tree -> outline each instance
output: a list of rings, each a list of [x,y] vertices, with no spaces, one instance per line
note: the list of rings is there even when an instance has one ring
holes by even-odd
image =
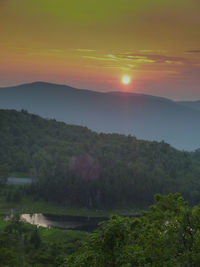
[[[7,164],[3,164],[1,165],[0,166],[0,186],[2,186],[6,184],[7,183],[8,173],[8,168]]]
[[[143,266],[156,266],[154,267],[171,266],[199,266],[200,254],[199,256],[200,242],[200,206],[196,206],[191,210],[179,193],[166,196],[156,195],[155,198],[156,204],[150,207],[149,211],[143,213],[140,218],[123,218],[118,216],[114,216],[108,221],[103,223],[100,229],[90,236],[85,245],[75,254],[67,258],[64,266],[71,266],[75,267],[84,266],[90,266],[105,267],[110,266],[114,267]]]

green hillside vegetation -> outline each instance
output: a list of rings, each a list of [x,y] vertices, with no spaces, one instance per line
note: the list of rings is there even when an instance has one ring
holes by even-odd
[[[37,227],[20,221],[18,215],[15,215],[10,222],[6,222],[0,219],[0,266],[5,267],[29,267],[35,266],[40,267],[44,266],[53,267],[60,267],[64,263],[64,259],[69,255],[76,252],[78,248],[82,245],[82,242],[86,239],[88,234],[83,232],[73,231],[64,231],[53,229],[37,228]]]
[[[27,267],[31,266],[44,267],[79,267],[83,266],[88,267],[117,267],[148,266],[161,267],[165,266],[172,267],[176,266],[187,267],[189,266],[198,267],[200,260],[200,206],[195,206],[191,209],[179,193],[164,196],[157,194],[155,197],[155,204],[147,211],[142,214],[140,218],[134,218],[122,217],[114,215],[107,221],[101,223],[100,228],[93,233],[88,234],[50,229],[38,228],[34,226],[20,222],[18,216],[13,217],[12,222],[0,224],[0,266]]]
[[[117,267],[148,266],[161,267],[165,266],[170,267],[178,266],[185,267],[190,266],[199,267],[200,257],[199,251],[200,247],[200,206],[194,206],[191,210],[188,206],[187,202],[184,201],[180,194],[170,194],[167,196],[162,196],[158,194],[155,197],[156,204],[152,206],[149,211],[144,213],[140,218],[123,218],[118,216],[114,216],[107,222],[103,222],[100,229],[90,235],[87,241],[76,253],[71,256],[66,257],[64,267],[92,266],[99,267]]]
[[[200,202],[200,192],[199,188],[200,174],[200,154],[176,150],[164,142],[154,142],[138,140],[134,137],[116,134],[98,134],[85,127],[69,125],[50,119],[44,119],[38,116],[31,114],[24,110],[20,112],[13,110],[0,110],[0,179],[3,186],[7,176],[13,173],[22,173],[34,178],[33,184],[25,186],[17,194],[34,196],[35,201],[41,199],[59,204],[93,208],[115,208],[151,204],[155,193],[165,194],[179,192],[192,204]],[[13,201],[13,196],[8,196],[7,200]]]

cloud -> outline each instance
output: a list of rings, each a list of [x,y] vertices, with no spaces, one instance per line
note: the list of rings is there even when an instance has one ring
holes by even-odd
[[[200,49],[196,49],[198,50],[190,50],[184,51],[187,53],[196,54],[200,53]]]
[[[127,71],[136,73],[140,76],[143,72],[147,74],[148,77],[154,77],[155,75],[159,75],[159,77],[168,77],[168,79],[179,79],[177,78],[188,80],[193,78],[197,80],[197,75],[196,75],[199,71],[199,62],[198,58],[179,56],[174,56],[163,54],[156,53],[154,49],[154,53],[150,53],[151,49],[145,52],[141,53],[135,53],[130,51],[121,53],[110,53],[104,54],[98,53],[98,55],[90,53],[86,55],[81,55],[82,58],[90,60],[91,64],[95,64],[96,68],[113,69],[118,69],[123,71]],[[200,50],[188,50],[194,53],[200,53]]]
[[[189,60],[185,58],[181,57],[167,56],[166,55],[154,54],[138,53],[140,54],[135,53],[127,52],[129,53],[125,53],[113,54],[115,53],[105,55],[97,56],[89,55],[81,57],[97,61],[114,61],[124,63],[122,62],[129,64],[134,63],[148,63],[173,64],[182,65],[189,62]],[[153,50],[148,50],[151,51]]]
[[[126,58],[132,59],[135,60],[141,60],[141,62],[158,63],[169,63],[167,64],[176,63],[183,63],[187,61],[185,58],[179,57],[168,56],[155,54],[133,54],[129,53],[131,54],[121,54],[121,57]]]
[[[82,56],[82,58],[91,59],[91,60],[100,61],[115,61],[116,59],[117,58],[107,57],[103,57],[89,56]]]
[[[109,62],[110,61],[114,61],[120,63],[132,63],[130,62],[139,63],[153,63],[156,61],[153,59],[149,58],[145,56],[134,56],[130,55],[122,56],[124,55],[119,55],[107,54],[109,55],[99,56],[83,56],[81,57],[97,61],[105,61]]]
[[[75,51],[80,52],[95,52],[97,50],[91,49],[75,49]]]
[[[157,50],[143,49],[144,50],[139,50],[140,53],[150,53],[153,54],[151,53],[156,54],[166,53],[169,51],[165,50]]]

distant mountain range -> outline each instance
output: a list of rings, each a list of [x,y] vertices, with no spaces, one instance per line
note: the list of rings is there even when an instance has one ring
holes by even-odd
[[[59,121],[63,121],[67,123],[85,126],[98,132],[113,133],[121,133],[135,136],[141,139],[161,141],[162,140],[181,150],[194,150],[200,148],[200,101],[192,102],[176,102],[165,98],[148,95],[118,92],[112,92],[104,93],[93,91],[73,88],[65,85],[60,85],[42,82],[36,82],[17,86],[4,88],[0,88],[0,109],[14,109],[18,110],[25,109],[32,113],[37,114],[45,118],[54,118]]]
[[[178,103],[189,108],[193,108],[192,109],[200,111],[200,100],[196,101],[181,101],[176,103]]]

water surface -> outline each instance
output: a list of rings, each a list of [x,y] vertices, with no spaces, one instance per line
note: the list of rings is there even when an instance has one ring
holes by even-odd
[[[92,231],[98,228],[99,223],[103,221],[108,220],[108,218],[104,217],[93,217],[87,216],[89,217],[79,216],[74,216],[56,215],[48,214],[36,213],[34,214],[22,214],[21,216],[21,220],[30,223],[34,225],[41,226],[48,228],[55,228],[65,230],[73,230]]]

